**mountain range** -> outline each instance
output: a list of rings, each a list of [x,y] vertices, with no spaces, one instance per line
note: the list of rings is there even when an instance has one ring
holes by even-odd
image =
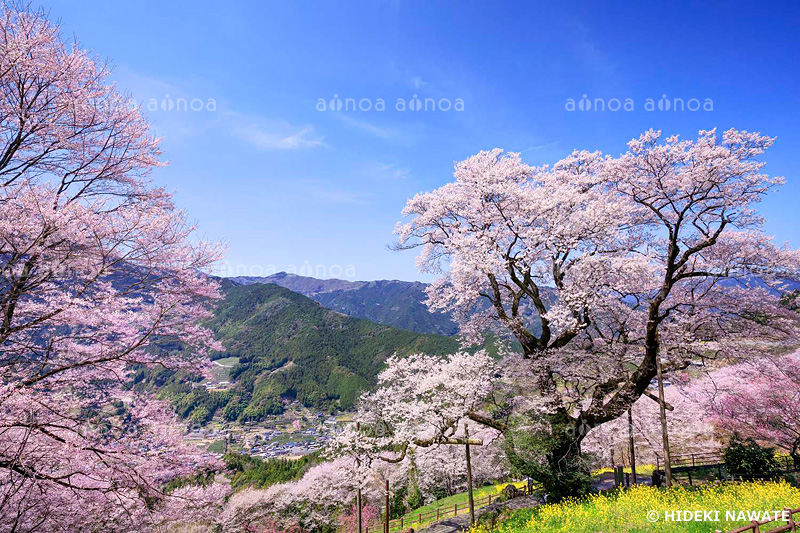
[[[388,357],[394,354],[406,355],[412,353],[444,354],[456,352],[460,345],[455,337],[409,331],[350,316],[327,308],[301,294],[275,284],[253,283],[243,285],[236,280],[222,279],[224,298],[218,305],[214,317],[205,324],[213,330],[226,349],[213,355],[213,359],[229,364],[230,387],[217,390],[201,387],[197,378],[169,371],[142,371],[137,380],[157,387],[162,398],[171,399],[179,414],[200,423],[206,422],[217,413],[227,420],[252,421],[280,413],[286,401],[297,400],[307,406],[331,411],[351,408],[361,392],[375,383],[375,379]]]
[[[448,316],[429,312],[425,306],[424,283],[389,280],[367,282],[363,281],[324,280],[284,273],[266,277],[220,278],[224,296],[207,325],[226,348],[212,357],[225,372],[230,385],[207,388],[199,383],[201,378],[167,370],[140,370],[136,381],[156,387],[160,396],[172,401],[180,415],[204,424],[217,414],[228,420],[251,421],[280,413],[287,401],[296,400],[308,406],[330,411],[351,408],[361,392],[372,386],[386,359],[393,354],[405,355],[416,352],[447,354],[459,349],[456,326]],[[782,293],[795,289],[789,296],[796,299],[798,283],[790,279]],[[545,299],[555,298],[551,288],[544,291]],[[757,286],[764,283],[757,278],[746,282]],[[494,340],[489,340],[485,346],[493,352]]]
[[[256,284],[275,284],[306,296],[326,307],[354,317],[367,319],[378,323],[416,332],[452,336],[458,332],[458,327],[448,315],[429,311],[424,302],[427,298],[424,283],[393,280],[365,281],[350,281],[335,279],[319,279],[281,272],[267,277],[239,277],[227,278],[232,282],[243,285]]]

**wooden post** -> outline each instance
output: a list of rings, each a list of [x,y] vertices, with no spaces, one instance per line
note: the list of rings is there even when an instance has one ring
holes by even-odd
[[[357,525],[358,533],[362,533],[362,491],[359,485],[357,492],[357,500],[356,504],[357,510]],[[360,423],[356,423],[357,429],[360,433]],[[357,463],[360,468],[360,459],[357,459]]]
[[[797,531],[796,524],[793,518],[793,514],[791,508],[788,507],[783,510],[788,513],[787,523],[790,527],[790,531],[793,532]]]
[[[384,530],[385,528],[385,533],[389,533],[390,509],[390,501],[389,482],[387,478],[385,481],[385,525]]]
[[[760,526],[758,522],[754,520],[752,522],[753,533],[760,533]]]
[[[458,504],[454,504],[454,516],[457,516],[458,510]]]
[[[469,440],[468,425],[465,421],[464,426],[466,445],[465,443],[466,457],[467,479],[468,489],[468,495],[470,518],[470,524],[475,525],[475,513],[473,491],[472,473]]]
[[[633,427],[632,410],[630,407],[628,410],[628,423],[629,443],[629,447],[631,470],[633,480],[633,484],[637,484],[636,464],[635,451],[635,445],[633,431]]]
[[[667,427],[665,402],[663,381],[662,366],[660,352],[656,356],[657,374],[659,395],[660,417],[661,424],[663,445],[665,457],[665,463],[664,467],[666,487],[672,487],[671,458]]]
[[[362,512],[361,514],[362,506],[362,493],[360,487],[357,491],[357,499],[356,504],[358,533],[362,533]]]

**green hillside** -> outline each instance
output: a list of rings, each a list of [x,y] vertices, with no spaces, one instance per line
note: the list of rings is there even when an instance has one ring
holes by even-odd
[[[415,333],[348,316],[325,308],[306,297],[279,286],[268,284],[239,285],[224,281],[225,296],[209,325],[227,349],[214,355],[214,360],[239,361],[228,370],[232,386],[229,390],[208,391],[187,381],[186,376],[158,373],[149,374],[146,379],[161,387],[161,396],[174,400],[180,414],[201,423],[207,422],[216,412],[229,420],[257,420],[282,411],[285,399],[296,399],[307,406],[323,409],[346,409],[351,407],[362,390],[372,385],[386,358],[395,353],[406,354],[417,352],[436,354],[452,353],[458,349],[458,341],[450,337]]]
[[[332,291],[313,295],[312,298],[326,307],[354,316],[412,331],[445,335],[455,335],[458,331],[458,327],[448,315],[440,313],[432,313],[424,303],[427,297],[424,291],[426,286],[422,283],[380,280],[366,283],[356,289]]]
[[[329,308],[354,317],[363,318],[383,324],[420,333],[428,333],[446,335],[455,335],[459,328],[448,314],[430,312],[424,302],[427,298],[425,283],[393,280],[363,281],[350,281],[334,279],[319,279],[282,272],[266,277],[235,277],[230,280],[242,285],[257,283],[266,283],[275,284],[306,296]]]

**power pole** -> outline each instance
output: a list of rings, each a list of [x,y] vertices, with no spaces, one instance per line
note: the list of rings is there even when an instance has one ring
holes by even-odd
[[[468,496],[470,516],[470,521],[471,525],[475,525],[475,513],[473,493],[472,471],[471,466],[470,447],[469,440],[468,425],[466,422],[464,425],[466,445],[465,443],[466,455],[467,478],[468,488]]]
[[[629,443],[630,461],[632,473],[633,484],[637,484],[636,466],[634,437],[633,432],[633,427],[632,410],[630,407],[628,410],[628,423]]]
[[[662,368],[660,353],[656,355],[657,374],[659,394],[660,416],[664,454],[665,456],[665,483],[667,487],[672,487],[671,458],[669,444],[666,415],[666,405],[664,391]]]

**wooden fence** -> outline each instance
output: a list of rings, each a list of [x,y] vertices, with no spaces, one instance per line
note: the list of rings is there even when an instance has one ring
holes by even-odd
[[[673,468],[706,466],[714,466],[724,462],[723,454],[710,452],[712,453],[695,453],[679,455],[675,455],[671,457],[671,465]],[[664,465],[660,464],[660,457],[656,456],[656,460],[657,464],[655,469],[662,470]]]
[[[773,520],[752,521],[751,524],[732,530],[726,533],[774,533],[793,532],[797,531],[800,524],[794,520],[794,514],[800,514],[800,508],[793,509],[787,508],[784,510],[787,517],[786,524],[767,531],[762,531],[761,526],[762,526],[775,521]],[[716,533],[724,533],[720,530],[716,530]]]
[[[698,453],[694,454],[677,455],[672,457],[671,466],[673,477],[676,481],[681,477],[686,476],[689,485],[694,485],[695,481],[702,481],[702,477],[696,474],[712,472],[716,475],[716,480],[743,480],[762,479],[766,476],[749,476],[727,471],[722,453]],[[792,458],[787,455],[779,455],[775,457],[778,467],[778,473],[787,473],[796,471]],[[664,475],[664,466],[657,457],[657,464],[654,473],[654,482],[657,476],[663,481]]]
[[[422,528],[445,519],[463,515],[469,514],[469,503],[465,503],[439,506],[428,511],[407,515],[398,519],[389,520],[389,533],[400,532],[413,528],[417,531]],[[499,494],[492,494],[474,499],[474,506],[476,510],[487,506],[501,498],[505,495],[505,489]],[[365,533],[379,533],[385,531],[384,525],[377,523],[365,528]],[[527,486],[520,488],[510,484],[508,485],[514,486],[513,495],[524,495],[528,494],[528,490]]]

